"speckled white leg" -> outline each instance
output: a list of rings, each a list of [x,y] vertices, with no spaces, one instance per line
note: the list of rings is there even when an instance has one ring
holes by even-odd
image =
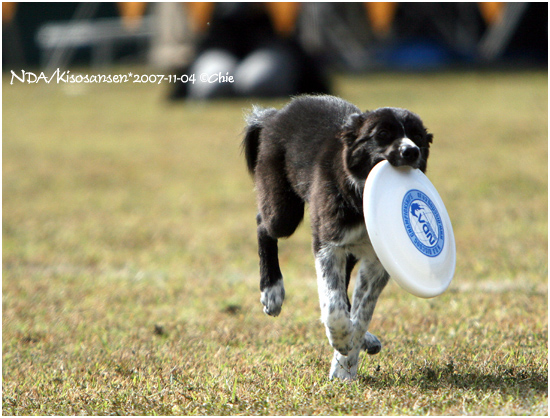
[[[363,259],[358,275],[354,292],[351,313],[352,331],[350,341],[350,348],[349,353],[335,352],[333,357],[330,374],[330,378],[350,379],[355,379],[357,374],[359,354],[362,349],[370,350],[373,354],[379,351],[381,347],[380,343],[376,337],[367,332],[378,297],[388,281],[389,276],[375,257],[370,259]]]
[[[335,246],[327,246],[316,253],[316,265],[321,312],[321,320],[325,326],[327,336],[332,347],[343,354],[347,354],[351,348],[350,344],[351,340],[352,326],[347,302],[345,278],[345,272],[346,254],[343,249]]]

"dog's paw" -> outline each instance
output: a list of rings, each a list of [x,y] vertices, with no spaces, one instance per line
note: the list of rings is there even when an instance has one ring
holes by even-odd
[[[381,351],[382,345],[378,338],[374,335],[368,332],[365,333],[361,348],[361,349],[367,352],[367,354],[372,355],[378,354]]]
[[[264,306],[263,312],[267,314],[275,317],[279,315],[281,311],[283,302],[285,297],[285,291],[282,278],[273,286],[265,288],[261,293],[261,297],[260,301]]]
[[[348,356],[342,356],[339,352],[335,352],[332,360],[330,372],[329,377],[330,379],[353,380],[357,377],[358,361],[358,352],[354,351]]]
[[[329,316],[329,320],[325,323],[327,336],[330,344],[334,349],[344,356],[346,356],[352,348],[352,330],[353,332],[352,324],[348,317],[344,315],[338,316],[340,317]]]
[[[348,354],[352,348],[351,344],[344,339],[335,339],[337,340],[330,341],[332,347],[338,352],[342,355],[344,356],[348,355]]]

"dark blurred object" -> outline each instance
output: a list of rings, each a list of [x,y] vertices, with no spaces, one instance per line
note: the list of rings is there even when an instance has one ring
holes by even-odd
[[[497,67],[513,65],[536,66],[547,66],[548,54],[548,4],[523,2],[511,3],[397,3],[391,22],[391,28],[383,39],[377,38],[368,43],[372,60],[369,66],[377,68],[391,68],[403,70],[432,70],[460,66],[486,66]]]
[[[100,2],[95,3],[55,2],[3,2],[2,61],[4,71],[39,66],[40,50],[37,44],[37,32],[47,24],[77,23],[81,11],[91,11],[83,18],[93,25],[106,18],[125,20],[125,9],[139,5],[145,20],[152,20],[154,32],[168,32],[167,41],[160,37],[159,48],[142,41],[117,46],[112,56],[113,62],[145,62],[151,49],[151,65],[164,72],[179,67],[181,72],[189,72],[194,49],[200,54],[210,48],[230,48],[229,54],[240,63],[255,50],[266,50],[255,59],[264,63],[285,61],[290,64],[283,67],[271,66],[277,76],[285,80],[285,72],[298,73],[294,88],[297,92],[328,91],[328,82],[323,70],[359,71],[395,69],[402,70],[432,70],[460,66],[499,68],[503,66],[548,67],[548,2],[434,2],[430,3],[386,2],[349,3],[345,2],[277,2],[236,4],[191,2],[179,3]],[[207,14],[202,31],[187,31],[186,12],[193,6],[203,9],[216,8],[216,15]],[[94,60],[94,47],[74,47],[67,65],[82,65]],[[274,9],[282,6],[299,9],[299,16],[291,15],[291,31],[281,31],[278,18],[288,18],[288,14]],[[175,15],[173,21],[164,22],[156,12],[159,8]],[[248,68],[260,68],[252,58]],[[174,96],[186,96],[184,91],[173,91]],[[278,84],[272,77],[269,89]]]
[[[155,27],[154,22],[148,17],[138,19],[130,21],[136,25],[129,26],[126,21],[119,18],[111,18],[93,19],[76,17],[67,22],[58,22],[46,23],[38,30],[36,38],[41,50],[41,66],[48,72],[53,71],[57,68],[67,68],[76,52],[83,49],[91,50],[91,64],[93,68],[108,67],[112,65],[117,51],[129,46],[138,46],[138,49],[145,50],[150,39],[154,33]],[[86,6],[95,3],[82,3]]]
[[[487,52],[482,50],[487,56],[482,55],[482,59],[497,61],[507,64],[531,65],[535,64],[547,66],[548,60],[548,2],[520,2],[518,3],[506,3],[506,10],[501,22],[497,22],[494,29],[494,39],[492,43],[488,42]]]
[[[170,95],[170,99],[190,98],[203,99],[240,96],[267,97],[287,96],[305,93],[330,93],[329,82],[324,72],[319,58],[309,55],[301,46],[294,35],[285,36],[275,31],[273,24],[263,4],[259,3],[216,3],[207,31],[199,42],[196,51],[196,59],[188,66],[177,71],[181,75],[196,76],[193,83],[176,83]],[[201,82],[200,78],[203,73],[209,76],[220,74],[224,76],[233,76],[233,82]]]
[[[79,21],[86,22],[93,24],[104,19],[121,19],[121,5],[113,2],[99,2],[95,3],[75,2],[18,2],[12,3],[13,9],[10,17],[4,15],[5,3],[3,3],[2,47],[3,70],[11,70],[22,65],[35,67],[40,64],[41,53],[37,38],[37,34],[44,25],[55,22],[63,24],[75,23]],[[140,43],[125,44],[113,51],[113,60],[119,61],[135,56],[145,49]],[[76,64],[89,63],[93,54],[92,48],[75,48],[70,55],[70,65]]]
[[[13,67],[25,65],[24,49],[22,44],[20,31],[17,23],[14,18],[17,8],[17,3],[11,2],[2,2],[2,40],[3,44],[2,59],[3,63],[8,63]],[[9,44],[9,48],[5,46]]]

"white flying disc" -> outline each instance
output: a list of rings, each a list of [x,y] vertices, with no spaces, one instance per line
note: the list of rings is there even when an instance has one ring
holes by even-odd
[[[434,186],[420,170],[409,167],[394,167],[385,160],[376,165],[369,174],[365,184],[363,205],[367,230],[374,249],[381,263],[393,279],[403,288],[415,296],[429,298],[442,294],[448,287],[454,274],[456,262],[456,249],[451,222],[442,200]]]

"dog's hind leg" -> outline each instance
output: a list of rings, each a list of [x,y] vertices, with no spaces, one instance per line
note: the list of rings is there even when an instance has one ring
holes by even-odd
[[[379,296],[389,279],[389,275],[375,257],[370,259],[363,260],[359,272],[353,296],[351,315],[351,319],[353,326],[353,331],[351,339],[351,348],[347,356],[344,356],[338,352],[335,352],[332,363],[330,375],[331,378],[352,379],[356,378],[359,355],[361,350],[366,350],[370,354],[375,354],[380,351],[381,345],[378,339],[367,331]]]
[[[279,265],[278,254],[278,239],[292,235],[302,220],[304,213],[304,202],[290,189],[290,185],[283,187],[281,183],[269,184],[260,180],[257,184],[259,195],[259,204],[260,212],[257,216],[258,251],[260,260],[260,278],[261,302],[264,306],[264,312],[269,315],[276,316],[280,314],[285,295],[283,280]],[[263,177],[257,176],[257,180]]]
[[[260,261],[260,278],[261,302],[264,306],[264,312],[269,315],[274,316],[279,316],[285,296],[282,274],[280,270],[278,258],[278,244],[277,239],[270,236],[266,228],[262,223],[260,213],[257,216],[258,227],[257,231],[258,235],[258,250]]]

